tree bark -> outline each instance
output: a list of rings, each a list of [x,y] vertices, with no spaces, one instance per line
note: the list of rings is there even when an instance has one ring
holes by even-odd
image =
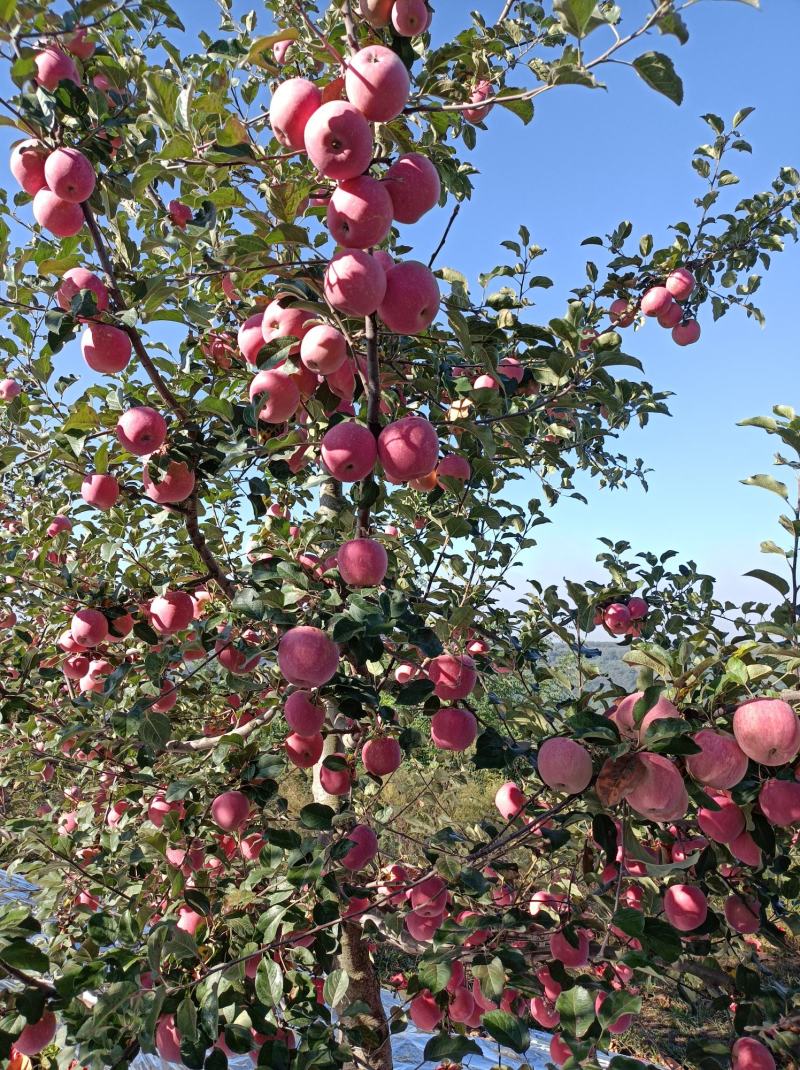
[[[341,946],[339,965],[349,978],[349,985],[346,998],[347,1003],[364,1002],[370,1009],[370,1013],[360,1016],[358,1020],[363,1033],[364,1044],[354,1048],[354,1054],[359,1061],[346,1064],[345,1070],[357,1070],[367,1064],[372,1070],[392,1070],[393,1062],[388,1020],[382,1003],[380,983],[361,926],[356,922],[345,922],[342,927]]]

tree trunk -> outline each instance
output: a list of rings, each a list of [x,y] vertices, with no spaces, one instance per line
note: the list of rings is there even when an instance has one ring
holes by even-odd
[[[343,923],[341,933],[341,946],[337,966],[347,974],[349,982],[347,993],[337,1011],[357,1002],[364,1002],[370,1010],[357,1018],[364,1042],[353,1050],[360,1063],[347,1063],[344,1070],[362,1070],[367,1065],[373,1070],[392,1070],[393,1064],[388,1021],[381,999],[381,988],[360,923],[351,921]],[[352,750],[352,738],[341,732],[347,723],[333,707],[328,706],[328,719],[331,729],[326,736],[321,757],[313,769],[312,793],[315,802],[337,808],[340,799],[327,793],[320,782],[320,769],[325,758],[341,749]]]
[[[365,1065],[374,1070],[392,1070],[393,1062],[388,1020],[382,1003],[380,984],[369,952],[367,940],[363,936],[360,924],[353,922],[347,922],[342,925],[341,948],[338,965],[349,977],[349,985],[346,997],[346,1003],[363,1002],[369,1006],[370,1013],[359,1016],[358,1022],[362,1032],[363,1044],[354,1048],[354,1054],[362,1062],[346,1064],[345,1070],[361,1070]]]

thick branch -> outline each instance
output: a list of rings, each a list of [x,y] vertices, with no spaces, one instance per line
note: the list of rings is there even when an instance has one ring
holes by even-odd
[[[243,740],[247,738],[257,730],[270,724],[276,715],[277,710],[271,710],[247,723],[222,734],[211,737],[202,737],[197,739],[181,741],[172,741],[168,742],[165,749],[171,752],[177,752],[198,753],[212,750],[224,739],[234,736]]]
[[[191,542],[210,574],[215,580],[228,598],[233,598],[236,592],[236,587],[224,571],[209,548],[199,528],[197,505],[197,496],[194,492],[187,501],[185,510],[183,511],[187,532]]]
[[[159,394],[172,411],[184,422],[189,421],[189,414],[164,381],[148,354],[137,328],[125,326],[124,329],[129,336],[138,358]],[[83,202],[82,207],[84,216],[98,255],[109,284],[109,288],[116,310],[123,311],[128,307],[119,289],[113,267],[105,245],[104,240],[88,202]]]
[[[388,1023],[381,999],[380,985],[374,965],[371,959],[367,942],[358,923],[348,921],[343,924],[339,960],[340,967],[348,977],[349,983],[346,998],[346,1003],[363,1002],[370,1006],[370,1015],[359,1016],[359,1024],[363,1032],[367,1034],[364,1045],[354,1048],[354,1055],[374,1070],[392,1070],[393,1064]]]
[[[0,970],[29,987],[36,988],[43,992],[50,997],[56,997],[58,994],[55,988],[49,984],[37,978],[35,978],[8,964],[0,958]]]
[[[381,390],[376,318],[374,314],[365,318],[367,398],[367,421],[369,429],[377,441],[381,431],[380,416],[380,406]],[[370,515],[370,505],[365,505],[360,508],[358,518],[358,531],[361,536],[367,536],[369,531]],[[367,495],[374,482],[374,476],[370,475],[361,482],[361,493],[362,499]]]

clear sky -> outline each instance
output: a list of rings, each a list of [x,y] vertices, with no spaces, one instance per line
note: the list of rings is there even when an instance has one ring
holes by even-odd
[[[650,232],[667,240],[669,223],[694,217],[693,199],[703,188],[690,166],[691,151],[711,133],[698,116],[710,110],[729,120],[741,106],[756,107],[743,130],[755,153],[734,157],[741,196],[767,187],[782,164],[800,165],[800,127],[796,111],[796,44],[800,36],[800,5],[793,0],[762,0],[763,10],[724,0],[703,0],[685,13],[692,39],[682,48],[674,38],[655,36],[647,46],[672,53],[685,84],[685,101],[680,108],[647,88],[624,65],[604,69],[609,92],[562,86],[540,99],[530,127],[496,107],[472,157],[480,172],[474,197],[462,210],[438,266],[456,266],[472,278],[504,258],[498,243],[525,222],[535,242],[549,250],[538,265],[557,285],[541,294],[537,320],[562,314],[568,290],[584,282],[583,262],[598,251],[579,247],[585,235],[606,233],[624,217],[633,221],[635,234]],[[530,555],[522,576],[552,582],[566,575],[579,580],[595,575],[598,536],[629,540],[636,549],[676,550],[719,578],[723,593],[732,598],[766,597],[770,589],[740,575],[753,567],[775,567],[758,552],[760,539],[780,537],[774,523],[779,502],[772,494],[739,485],[740,478],[770,468],[773,443],[760,432],[734,426],[740,418],[769,412],[774,403],[797,403],[797,317],[800,254],[794,245],[775,262],[757,298],[768,319],[764,331],[735,310],[715,325],[705,313],[701,343],[683,350],[673,345],[667,333],[650,324],[625,345],[644,362],[646,375],[656,388],[673,390],[672,419],[656,418],[644,431],[630,430],[619,445],[630,456],[642,456],[650,468],[650,491],[607,492],[590,483],[581,487],[591,504],[563,501],[554,513],[555,525],[539,528],[540,545]],[[172,0],[187,28],[184,47],[195,48],[198,29],[216,30],[216,8],[212,0]],[[467,23],[468,5],[456,0],[437,0],[434,24],[436,41],[450,37]],[[440,210],[406,233],[426,259],[441,233],[448,214]],[[648,0],[625,0],[630,29],[651,9]],[[64,362],[86,373],[75,342]],[[501,0],[486,0],[478,5],[487,18],[496,16]],[[600,50],[602,30],[588,42],[587,55]],[[259,33],[272,29],[265,14]],[[254,6],[235,2],[237,14]]]

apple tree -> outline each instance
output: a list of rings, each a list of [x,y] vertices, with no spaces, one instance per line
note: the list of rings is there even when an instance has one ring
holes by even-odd
[[[0,2],[0,52],[15,93],[0,103],[14,138],[9,165],[15,188],[0,200],[2,413],[0,863],[31,887],[0,904],[0,1056],[22,1069],[30,1057],[122,1070],[142,1051],[193,1068],[223,1070],[234,1055],[274,1069],[392,1067],[392,1037],[412,1023],[431,1034],[424,1056],[431,1065],[470,1057],[480,1036],[525,1056],[532,1026],[551,1031],[553,1064],[592,1067],[607,1049],[617,1070],[639,1065],[626,1038],[655,979],[688,1003],[706,997],[727,1019],[723,1037],[690,1037],[688,1064],[754,1070],[789,1064],[799,1027],[798,996],[770,974],[769,948],[795,940],[800,810],[797,632],[799,514],[783,481],[763,474],[750,481],[785,498],[789,547],[765,543],[789,571],[755,570],[782,601],[731,607],[695,567],[609,543],[601,556],[609,581],[519,591],[512,578],[581,471],[610,488],[645,478],[643,463],[618,452],[619,431],[667,412],[668,392],[649,383],[635,354],[641,332],[668,330],[677,346],[696,345],[730,309],[760,319],[753,296],[773,256],[797,235],[799,174],[787,166],[763,193],[733,193],[748,108],[726,122],[714,115],[691,163],[702,188],[668,237],[633,236],[630,222],[585,242],[593,257],[555,318],[535,322],[535,294],[550,285],[526,224],[505,235],[502,260],[473,281],[446,263],[449,229],[479,180],[470,153],[502,107],[530,126],[535,99],[565,84],[599,88],[605,65],[623,58],[637,78],[679,105],[683,83],[657,37],[687,38],[691,3],[655,0],[640,19],[633,4],[506,2],[492,17],[475,11],[455,39],[439,45],[426,0],[266,0],[269,34],[221,0],[220,26],[202,28],[197,52],[180,49],[181,21],[165,0],[79,0],[71,4]],[[592,668],[590,632],[601,627],[618,639],[640,679],[629,695]],[[415,225],[438,204],[448,222],[430,256],[414,253]],[[757,424],[797,452],[800,418],[783,406]],[[488,783],[494,802],[474,818],[454,801]],[[576,652],[577,672],[567,677],[549,655],[558,642]]]

